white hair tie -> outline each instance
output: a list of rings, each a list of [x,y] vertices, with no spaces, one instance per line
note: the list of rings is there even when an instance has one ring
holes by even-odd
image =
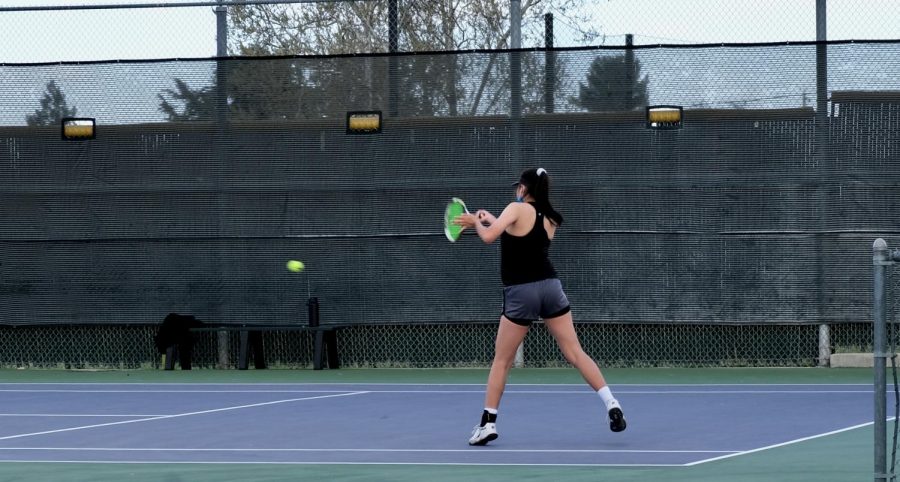
[[[543,175],[541,174],[546,174],[547,171],[543,168],[539,168],[536,170],[536,174],[539,176]]]

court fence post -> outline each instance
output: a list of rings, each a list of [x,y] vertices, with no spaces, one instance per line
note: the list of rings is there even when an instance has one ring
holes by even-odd
[[[510,0],[510,47],[514,50],[509,53],[510,57],[510,118],[511,136],[509,148],[510,162],[518,169],[522,169],[524,165],[522,158],[523,151],[521,146],[522,138],[522,71],[521,58],[522,54],[518,49],[522,49],[521,38],[521,25],[522,21],[521,0]]]
[[[885,268],[893,264],[892,256],[884,239],[878,238],[873,245],[873,332],[874,390],[874,482],[895,480],[892,474],[887,474],[886,446],[887,442],[886,421],[886,381],[885,376],[886,352],[886,333]]]
[[[545,49],[544,95],[544,109],[545,113],[554,113],[555,107],[556,65],[556,54],[553,50],[554,44],[554,14],[549,12],[544,15],[545,25],[545,41],[544,45]]]
[[[226,63],[220,59],[216,59],[216,108],[218,135],[215,143],[218,157],[222,160],[227,158],[227,149],[224,145],[225,135],[224,130],[227,123],[227,82]],[[214,10],[216,18],[216,57],[220,58],[228,55],[227,46],[228,24],[227,25],[228,7],[220,0]],[[216,336],[217,350],[217,369],[228,369],[230,356],[230,339],[227,331],[219,331]],[[220,235],[223,212],[225,208],[218,177],[216,179],[217,219]],[[222,264],[224,256],[220,247],[217,250],[217,275],[222,278]],[[217,311],[217,315],[221,315],[221,311]]]

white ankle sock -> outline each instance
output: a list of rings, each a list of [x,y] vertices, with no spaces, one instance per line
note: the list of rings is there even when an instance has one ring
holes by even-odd
[[[490,408],[486,407],[483,409],[489,413],[489,414],[496,415],[498,412],[499,411],[495,408]]]
[[[604,386],[604,387],[598,390],[597,392],[606,406],[608,410],[615,407],[618,407],[619,405],[617,401],[613,396],[608,386]]]

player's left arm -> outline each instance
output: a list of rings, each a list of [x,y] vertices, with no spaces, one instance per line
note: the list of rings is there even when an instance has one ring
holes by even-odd
[[[489,225],[485,225],[481,222],[473,223],[479,237],[487,244],[490,244],[500,237],[505,230],[510,226],[515,223],[519,216],[522,203],[510,203],[503,211],[500,216],[492,221],[489,221]]]
[[[483,209],[480,209],[475,213],[478,220],[487,225],[493,224],[498,219],[488,211]]]

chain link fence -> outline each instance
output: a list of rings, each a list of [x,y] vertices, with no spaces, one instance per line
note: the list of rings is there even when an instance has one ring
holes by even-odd
[[[86,7],[68,5],[58,0],[7,1],[0,10],[0,63],[19,63],[121,59],[200,58],[217,56],[217,14],[227,22],[228,55],[325,55],[395,51],[399,52],[513,48],[510,15],[512,4],[521,5],[521,48],[537,48],[547,46],[548,13],[551,17],[553,47],[624,45],[630,34],[635,45],[662,44],[793,42],[816,40],[816,0],[757,0],[750,2],[703,0],[688,2],[660,2],[656,0],[525,0],[467,0],[459,2],[415,0],[397,0],[395,25],[390,0],[309,0],[278,3],[270,0],[227,1],[231,5],[216,10],[215,1],[154,2],[135,0],[92,2]],[[889,0],[826,0],[827,39],[894,39],[900,19],[900,2]]]
[[[816,366],[819,353],[818,326],[798,324],[786,325],[636,324],[578,323],[576,328],[585,350],[603,367],[647,367]],[[164,364],[162,356],[156,352],[153,339],[158,325],[41,325],[37,326],[0,326],[0,368],[129,369],[160,369]],[[438,367],[489,367],[492,359],[496,324],[490,323],[447,324],[357,325],[337,331],[341,367],[433,368]],[[272,368],[312,368],[313,340],[309,332],[278,330],[263,333],[262,340],[268,366]],[[537,323],[525,339],[523,363],[527,367],[564,367],[568,365],[545,326]],[[870,324],[843,323],[830,325],[834,353],[871,351],[872,329]],[[202,331],[194,333],[193,367],[203,369],[218,368],[220,350],[218,332]],[[230,367],[236,367],[239,350],[239,332],[229,330],[225,347]]]

